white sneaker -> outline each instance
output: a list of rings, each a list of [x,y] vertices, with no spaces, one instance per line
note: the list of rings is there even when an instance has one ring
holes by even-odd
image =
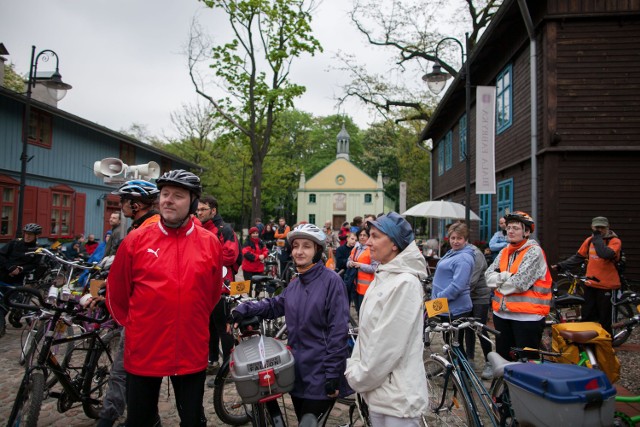
[[[489,380],[493,379],[493,368],[492,364],[488,361],[487,361],[481,374],[481,379],[485,380]]]

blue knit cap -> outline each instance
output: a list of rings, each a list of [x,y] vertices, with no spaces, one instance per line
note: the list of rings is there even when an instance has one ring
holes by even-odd
[[[375,220],[367,222],[388,236],[401,252],[413,241],[415,237],[410,224],[401,216],[395,212],[391,212],[381,216]]]

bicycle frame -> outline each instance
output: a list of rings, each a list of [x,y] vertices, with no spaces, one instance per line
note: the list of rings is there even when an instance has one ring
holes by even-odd
[[[454,326],[446,323],[441,327],[435,327],[435,332],[442,332],[444,340],[443,355],[432,353],[429,358],[439,361],[445,367],[444,382],[442,389],[442,395],[436,408],[430,408],[431,411],[437,413],[443,410],[447,399],[447,392],[455,380],[460,386],[464,402],[468,402],[474,425],[479,426],[485,425],[480,413],[487,414],[489,420],[494,427],[499,427],[499,421],[495,415],[498,410],[496,403],[491,399],[491,395],[470,365],[458,343],[458,337],[459,327],[465,327],[469,329],[466,333],[477,333],[480,339],[488,339],[478,330],[467,322]],[[480,397],[479,402],[473,397],[473,393]],[[431,324],[426,328],[431,330]],[[425,336],[430,332],[425,330]]]

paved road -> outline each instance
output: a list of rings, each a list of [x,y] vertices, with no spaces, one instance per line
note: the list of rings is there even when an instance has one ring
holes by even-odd
[[[21,331],[8,325],[6,335],[0,339],[0,425],[5,425],[9,415],[24,369],[18,363],[21,335]],[[80,407],[75,407],[62,414],[57,411],[56,406],[57,399],[50,398],[45,401],[41,410],[39,422],[39,426],[66,427],[89,427],[95,425],[95,420],[88,419]],[[167,394],[167,383],[166,379],[161,388],[161,395],[159,405],[159,409],[164,427],[179,426],[179,419],[174,402],[174,396],[172,388],[169,398]],[[221,426],[225,425],[218,419],[213,408],[213,389],[205,388],[205,411],[209,426]],[[331,413],[327,426],[336,426],[348,423],[348,407],[337,403]],[[296,425],[293,410],[290,402],[287,398],[285,404],[289,418],[289,425]]]

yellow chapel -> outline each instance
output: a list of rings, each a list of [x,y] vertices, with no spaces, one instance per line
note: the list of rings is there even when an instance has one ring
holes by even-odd
[[[382,173],[378,172],[377,180],[372,178],[349,161],[349,147],[350,137],[343,124],[342,128],[337,137],[337,152],[336,159],[308,180],[301,174],[299,186],[297,193],[297,221],[307,221],[320,227],[327,221],[331,221],[334,230],[339,230],[343,222],[347,221],[351,222],[354,217],[372,214],[386,213],[394,209],[396,201],[384,195],[384,187]]]

